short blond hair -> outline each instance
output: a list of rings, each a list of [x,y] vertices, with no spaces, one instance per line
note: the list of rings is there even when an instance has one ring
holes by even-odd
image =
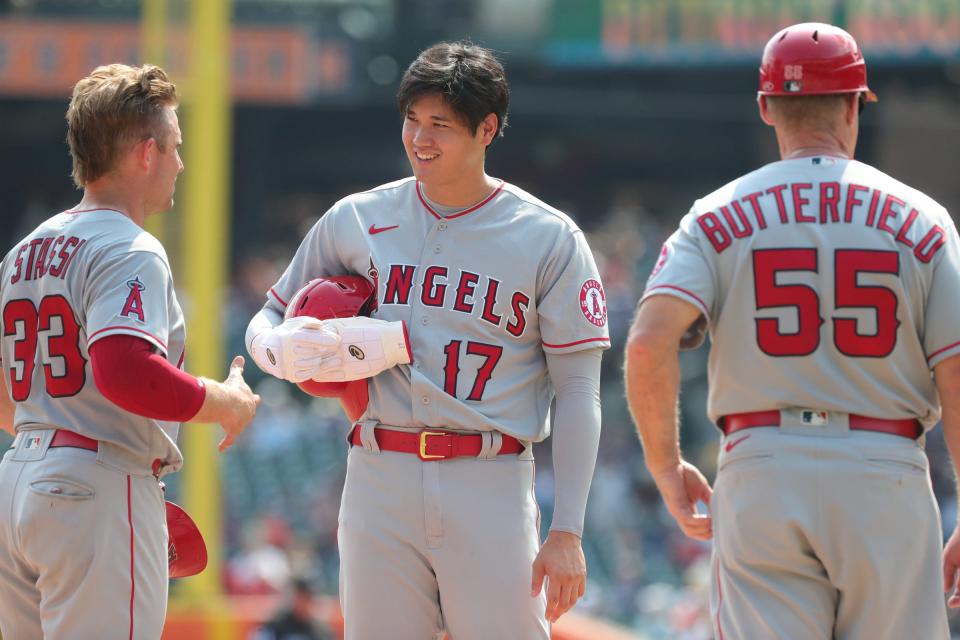
[[[815,130],[832,130],[838,122],[844,111],[845,104],[851,93],[789,96],[765,96],[769,111],[777,123],[792,129]]]
[[[73,165],[72,175],[76,186],[82,187],[108,173],[113,167],[122,150],[131,143],[153,137],[162,150],[167,142],[163,114],[164,107],[177,107],[176,88],[163,69],[149,63],[137,68],[118,63],[99,67],[75,85],[66,115],[68,130],[67,138]]]

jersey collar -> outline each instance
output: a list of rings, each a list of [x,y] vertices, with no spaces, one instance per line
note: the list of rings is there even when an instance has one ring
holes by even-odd
[[[494,191],[480,202],[465,210],[448,216],[442,216],[433,209],[427,201],[423,194],[420,182],[416,181],[416,191],[419,199],[423,206],[434,218],[439,219],[444,218],[448,220],[464,216],[473,212],[481,208],[492,200],[502,189],[504,185],[504,181],[500,179],[500,183]]]

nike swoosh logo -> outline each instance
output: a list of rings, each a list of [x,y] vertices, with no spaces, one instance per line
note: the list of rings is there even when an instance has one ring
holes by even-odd
[[[374,235],[382,232],[398,228],[400,225],[396,225],[384,227],[377,228],[375,224],[371,224],[368,230],[370,235]]]
[[[725,446],[725,451],[729,453],[738,445],[750,437],[750,434],[748,434],[739,438],[739,439],[727,442]]]

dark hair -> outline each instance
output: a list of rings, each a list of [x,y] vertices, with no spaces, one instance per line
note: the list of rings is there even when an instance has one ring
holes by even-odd
[[[426,95],[439,93],[474,133],[488,113],[496,114],[498,121],[494,138],[503,136],[503,131],[507,124],[507,115],[509,104],[509,89],[503,66],[491,50],[464,41],[438,43],[422,51],[406,70],[401,81],[397,97],[400,113],[405,115],[413,102]]]

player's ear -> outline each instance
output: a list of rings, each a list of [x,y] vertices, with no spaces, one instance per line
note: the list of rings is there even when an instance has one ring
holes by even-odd
[[[478,128],[478,132],[484,145],[490,145],[497,133],[498,121],[498,116],[494,113],[488,113],[481,122]]]
[[[763,122],[769,126],[774,126],[774,121],[770,113],[769,106],[766,96],[762,95],[758,95],[757,98],[759,113]]]
[[[136,163],[139,168],[145,171],[149,171],[155,159],[158,149],[157,141],[152,136],[146,139],[138,141],[134,147],[133,153],[136,159]]]

